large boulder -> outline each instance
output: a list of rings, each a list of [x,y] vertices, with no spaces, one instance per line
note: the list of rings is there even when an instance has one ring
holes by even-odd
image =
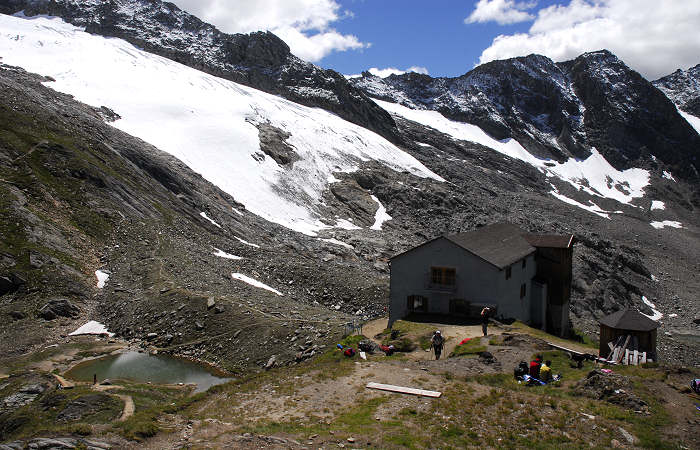
[[[39,311],[38,315],[46,320],[52,320],[58,317],[77,317],[80,312],[80,309],[65,298],[56,298],[54,299],[50,299]]]

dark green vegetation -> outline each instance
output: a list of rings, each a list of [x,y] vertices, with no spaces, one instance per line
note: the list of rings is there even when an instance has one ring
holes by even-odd
[[[13,411],[0,414],[0,441],[9,441],[22,438],[46,435],[91,435],[95,427],[101,428],[120,416],[123,406],[121,400],[108,394],[95,392],[85,385],[67,390],[58,390],[54,387],[55,383],[52,376],[43,376],[39,377],[27,374],[22,374],[9,379],[9,383],[0,391],[0,396],[5,397],[20,390],[25,386],[39,385],[46,389],[28,404]],[[32,385],[26,381],[33,381]]]

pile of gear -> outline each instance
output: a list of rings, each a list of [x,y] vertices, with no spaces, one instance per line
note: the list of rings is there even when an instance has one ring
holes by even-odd
[[[529,364],[522,360],[514,370],[514,378],[520,382],[524,382],[530,385],[544,385],[562,380],[560,374],[553,375],[551,368],[552,363],[548,360],[543,363],[541,355],[537,355],[533,361]]]

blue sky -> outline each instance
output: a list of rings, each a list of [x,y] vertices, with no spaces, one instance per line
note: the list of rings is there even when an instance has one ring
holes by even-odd
[[[556,61],[572,59],[587,51],[607,49],[650,80],[700,63],[700,1],[666,0],[480,0],[476,1],[434,0],[173,0],[177,5],[226,32],[249,32],[267,29],[281,37],[300,58],[348,75],[372,68],[385,76],[391,67],[402,71],[412,67],[435,76],[458,76],[472,69],[475,64],[533,53],[545,55]]]
[[[357,35],[363,42],[371,43],[369,48],[333,53],[317,62],[320,66],[333,69],[345,74],[357,74],[372,67],[381,68],[392,67],[404,70],[412,66],[425,67],[432,76],[459,76],[472,69],[478,62],[481,54],[499,34],[525,33],[532,24],[525,22],[498,26],[496,22],[464,24],[464,20],[474,9],[473,2],[462,2],[446,0],[423,1],[419,0],[386,0],[382,1],[360,0],[345,0],[340,2],[343,9],[351,12],[352,16],[343,18],[334,25],[340,33]],[[553,3],[539,1],[538,6],[543,7]]]

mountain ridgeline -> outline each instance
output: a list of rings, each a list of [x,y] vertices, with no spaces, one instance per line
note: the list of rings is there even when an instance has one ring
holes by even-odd
[[[402,103],[413,108],[434,110],[453,120],[475,124],[497,139],[514,138],[535,156],[564,161],[569,157],[586,158],[594,146],[615,168],[646,167],[652,155],[672,167],[679,176],[690,179],[699,179],[700,136],[677,112],[672,100],[692,114],[698,114],[698,67],[675,73],[651,83],[606,50],[586,53],[571,61],[556,63],[539,54],[486,63],[455,79],[411,73],[380,78],[367,73],[349,81],[333,70],[325,70],[295,57],[285,43],[272,33],[226,34],[170,3],[153,0],[80,1],[76,0],[0,0],[0,13],[11,14],[22,11],[28,16],[44,14],[57,16],[94,34],[121,38],[141,48],[214,75],[282,96],[300,104],[325,108],[347,120],[376,132],[395,143],[402,143],[392,116],[372,102],[369,97]]]
[[[350,81],[374,98],[403,104],[412,108],[434,110],[453,120],[476,124],[497,139],[514,138],[533,154],[562,161],[569,157],[586,158],[593,146],[616,168],[644,167],[651,155],[676,168],[678,173],[693,179],[698,179],[697,165],[700,154],[700,136],[678,113],[673,103],[649,82],[607,50],[584,54],[571,61],[556,63],[541,55],[532,55],[486,63],[459,77],[447,78],[410,73],[380,78],[366,72]]]
[[[343,76],[332,70],[324,70],[293,55],[286,43],[270,32],[258,32],[247,34],[228,34],[169,3],[156,0],[0,0],[0,13],[13,14],[23,10],[26,16],[43,15],[57,16],[74,25],[84,27],[87,32],[109,37],[117,37],[147,51],[173,60],[205,72],[270,93],[276,94],[303,105],[322,108],[333,112],[349,121],[365,127],[391,140],[396,140],[394,123],[388,113],[374,103],[361,91],[351,86]]]

